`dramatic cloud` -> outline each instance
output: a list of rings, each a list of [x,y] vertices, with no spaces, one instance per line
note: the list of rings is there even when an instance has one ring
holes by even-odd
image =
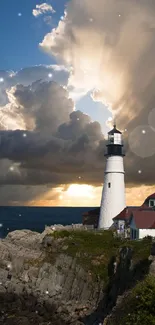
[[[103,0],[84,0],[82,1],[72,0],[67,5],[64,19],[60,21],[57,28],[53,29],[51,33],[47,34],[40,45],[42,49],[52,54],[67,65],[72,67],[72,73],[70,77],[70,84],[77,88],[81,88],[81,79],[82,81],[82,87],[85,91],[92,90],[94,100],[99,100],[106,104],[110,104],[113,110],[118,116],[119,125],[124,128],[131,120],[136,119],[136,124],[147,124],[146,118],[150,110],[154,108],[155,102],[154,98],[155,78],[154,56],[155,54],[155,38],[154,34],[155,26],[154,16],[155,12],[155,5],[152,0],[136,2],[133,0],[113,0],[109,1]],[[133,127],[135,126],[133,121]]]
[[[15,115],[15,123],[17,123],[18,118],[23,119],[23,123],[20,122],[19,128],[21,129],[25,128],[46,133],[47,132],[52,133],[57,130],[58,126],[63,122],[68,120],[68,114],[73,111],[74,105],[71,99],[68,98],[67,90],[60,86],[56,83],[52,81],[48,82],[43,82],[37,81],[28,86],[18,85],[11,88],[8,92],[8,98],[10,99],[10,103],[3,108],[2,114],[8,114],[9,117],[12,112],[12,122]],[[4,119],[7,121],[7,118]]]
[[[15,74],[11,77],[3,76],[8,88],[4,90],[7,97],[7,104],[1,107],[0,114],[0,184],[2,189],[6,186],[20,186],[21,188],[32,185],[35,190],[36,195],[43,195],[42,189],[48,184],[53,188],[74,183],[100,186],[103,181],[103,171],[105,164],[104,152],[105,146],[105,142],[99,122],[93,122],[89,116],[79,111],[74,111],[74,103],[70,98],[66,87],[58,85],[55,81],[50,81],[48,76],[49,70],[42,67],[35,67],[31,76],[31,69],[22,70]],[[154,161],[138,158],[130,151],[126,142],[127,156],[125,160],[126,180],[128,186],[134,184],[153,184],[152,172],[154,168]],[[60,72],[59,80],[63,79],[63,84],[67,84],[68,71],[57,66],[55,66],[50,74],[50,79],[52,72],[56,77]],[[44,80],[33,81],[30,85],[29,80],[42,75]],[[146,170],[146,163],[150,163],[150,168]],[[32,191],[29,200],[33,201]],[[17,83],[18,79],[24,83],[22,84]],[[23,201],[24,199],[25,188],[23,191]],[[55,191],[52,195],[55,199]],[[147,134],[141,133],[143,137]],[[16,82],[16,86],[12,84]]]
[[[117,125],[122,130],[127,129],[123,134],[125,141],[126,154],[125,163],[125,178],[127,187],[136,186],[144,184],[153,188],[154,182],[154,171],[155,149],[154,141],[155,133],[155,67],[154,63],[155,49],[155,23],[154,19],[155,11],[155,4],[150,0],[146,1],[122,0],[95,0],[73,0],[68,2],[63,19],[61,19],[57,27],[44,37],[40,47],[57,59],[61,66],[42,67],[43,66],[24,69],[17,72],[0,72],[0,128],[0,184],[3,188],[7,184],[14,186],[30,186],[42,185],[36,190],[35,195],[42,195],[42,189],[47,184],[53,188],[67,186],[74,183],[100,186],[103,180],[105,140],[98,122],[93,122],[89,116],[75,109],[73,100],[91,91],[92,100],[104,102],[116,115]]]
[[[93,176],[91,173],[92,168],[103,168],[103,164],[102,160],[98,160],[98,152],[104,139],[99,122],[92,122],[89,116],[79,111],[74,111],[74,102],[69,98],[69,94],[66,87],[58,85],[55,81],[36,81],[27,86],[30,76],[28,71],[21,71],[11,78],[12,84],[15,77],[19,80],[25,79],[25,85],[19,83],[6,89],[7,104],[0,108],[0,125],[1,129],[0,134],[0,184],[38,185],[50,183],[56,186],[59,184],[69,184],[77,181],[83,183],[98,183],[95,171]],[[62,69],[55,65],[55,74],[62,73]],[[64,85],[67,79],[68,71],[64,71],[66,75],[65,79],[63,72]],[[5,76],[5,82],[9,86],[10,79]]]
[[[122,0],[114,1],[98,0],[94,2],[93,0],[83,0],[83,1],[71,0],[66,7],[64,18],[60,20],[58,26],[45,36],[40,46],[45,51],[50,54],[55,56],[59,62],[61,62],[71,69],[69,81],[69,87],[85,93],[92,91],[92,100],[101,101],[111,109],[116,116],[118,127],[123,130],[126,129],[124,135],[126,146],[127,156],[125,160],[126,174],[126,181],[128,185],[143,184],[154,185],[154,170],[155,148],[154,142],[155,132],[155,97],[154,93],[155,87],[155,67],[154,63],[155,49],[155,23],[154,19],[155,11],[155,4],[152,0],[136,2],[133,0]]]
[[[36,5],[36,9],[33,9],[32,14],[36,17],[40,16],[41,15],[49,12],[54,13],[55,13],[55,11],[52,6],[46,3],[43,3],[39,5]]]
[[[70,120],[66,123],[64,123],[58,127],[57,132],[50,132],[46,133],[33,131],[24,131],[19,130],[13,131],[0,131],[0,153],[1,163],[0,184],[25,184],[30,185],[51,183],[52,184],[68,184],[76,182],[80,175],[81,183],[100,184],[100,174],[103,170],[103,162],[99,156],[103,139],[99,123],[97,122],[90,122],[87,116],[79,111],[70,113]]]
[[[0,70],[0,104],[2,107],[3,103],[2,101],[3,99],[2,93],[6,93],[6,89],[11,88],[9,87],[14,86],[17,84],[29,85],[37,80],[39,80],[48,81],[53,80],[61,85],[66,86],[68,83],[69,74],[70,74],[69,70],[62,65],[38,65],[40,66],[36,66],[24,68],[16,72],[12,71],[6,71]],[[5,100],[4,103],[6,103]]]
[[[38,206],[39,205],[54,205],[58,204],[58,198],[59,198],[57,189],[55,188],[49,190],[47,186],[45,185],[38,186],[20,185],[21,184],[16,185],[12,185],[8,184],[10,185],[0,185],[0,190],[1,194],[0,199],[0,205],[5,205],[3,206],[12,205],[17,205],[17,206],[21,205],[22,206],[26,204],[27,206],[36,205],[36,201]]]

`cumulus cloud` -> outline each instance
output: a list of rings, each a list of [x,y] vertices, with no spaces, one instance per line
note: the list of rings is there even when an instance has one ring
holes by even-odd
[[[54,81],[49,81],[39,80],[27,85],[30,77],[27,70],[16,73],[16,79],[21,80],[25,77],[25,85],[17,83],[6,90],[7,100],[7,104],[1,107],[0,114],[0,184],[30,185],[51,184],[56,187],[59,184],[68,184],[72,182],[77,181],[80,173],[83,182],[94,182],[96,177],[90,174],[90,170],[96,166],[102,166],[102,161],[98,161],[98,153],[99,143],[104,139],[99,122],[92,122],[89,116],[79,111],[74,111],[74,102],[70,98],[66,87],[60,85]],[[52,73],[58,74],[62,72],[61,67],[55,66]],[[68,74],[65,69],[66,77],[64,80],[64,85]],[[85,171],[87,175],[85,178]]]
[[[7,100],[7,104],[1,107],[0,114],[0,186],[10,185],[15,186],[33,186],[49,184],[53,187],[77,182],[100,186],[103,180],[103,171],[105,163],[104,153],[105,145],[105,140],[101,130],[100,124],[91,120],[90,116],[79,111],[74,111],[74,102],[70,98],[67,87],[61,86],[56,82],[46,79],[49,70],[44,67],[33,67],[31,75],[31,69],[22,70],[16,73],[11,79],[12,85],[6,90]],[[136,157],[134,153],[130,151],[129,144],[126,143],[127,155],[127,159],[125,159],[126,181],[128,185],[144,183],[145,184],[153,184],[152,172],[154,167],[154,161],[148,159],[142,160],[140,156]],[[55,74],[59,80],[63,79],[63,84],[67,84],[69,72],[61,67],[56,66],[49,72]],[[29,83],[32,76],[36,78],[43,76],[42,80],[37,80]],[[5,81],[9,86],[10,78],[5,77]],[[146,169],[146,163],[150,163],[150,170]],[[135,145],[142,140],[139,138]],[[18,79],[23,83],[17,83]],[[140,175],[137,171],[142,170]],[[141,136],[146,136],[142,132]],[[38,188],[38,195],[40,191]]]
[[[24,68],[18,71],[6,71],[0,70],[0,79],[2,80],[0,83],[0,106],[2,110],[4,106],[10,102],[9,94],[11,94],[10,89],[18,84],[20,84],[24,86],[28,86],[37,80],[41,80],[47,82],[52,80],[56,82],[65,87],[68,83],[69,74],[69,70],[62,65],[47,65],[49,66],[43,65],[38,65],[40,66],[36,66]]]
[[[55,13],[55,11],[51,5],[46,3],[41,3],[43,4],[36,5],[36,9],[32,9],[34,10],[32,12],[33,16],[37,17],[41,15],[49,12],[54,13]]]
[[[94,185],[100,185],[103,180],[103,172],[105,161],[104,155],[105,141],[98,122],[93,122],[89,116],[74,109],[74,103],[70,96],[77,98],[89,91],[94,101],[101,101],[109,107],[116,116],[118,128],[127,129],[124,135],[127,155],[125,159],[126,184],[131,186],[138,184],[154,185],[154,132],[155,127],[152,113],[155,107],[155,75],[154,60],[155,50],[154,23],[155,4],[150,0],[146,1],[122,0],[115,1],[97,0],[72,0],[66,5],[64,17],[59,22],[58,26],[45,36],[40,45],[42,49],[56,58],[62,65],[33,67],[14,72],[0,72],[1,81],[0,86],[0,127],[0,164],[0,184],[17,184],[31,186],[50,183],[54,186],[78,182]],[[13,166],[13,170],[8,169]]]
[[[45,51],[53,55],[59,60],[63,61],[66,65],[72,67],[72,72],[70,76],[70,84],[76,88],[80,88],[82,79],[82,86],[85,91],[92,90],[92,95],[95,100],[99,100],[109,105],[118,116],[119,125],[124,128],[130,121],[137,118],[136,123],[143,124],[149,111],[154,107],[155,68],[154,67],[155,39],[154,35],[155,25],[154,19],[155,5],[151,0],[136,2],[133,0],[122,0],[114,1],[98,0],[95,2],[92,0],[85,0],[81,1],[73,0],[67,4],[64,19],[59,21],[58,26],[45,36],[40,46]]]
[[[100,101],[109,107],[116,117],[118,129],[127,130],[124,134],[126,146],[127,156],[125,160],[126,174],[126,182],[131,185],[140,184],[154,184],[154,162],[155,148],[154,144],[155,128],[154,116],[155,102],[154,90],[155,88],[155,68],[154,64],[155,48],[155,23],[154,19],[155,9],[155,3],[150,0],[137,2],[133,0],[122,0],[114,1],[98,0],[95,2],[92,0],[85,0],[81,1],[73,0],[66,5],[64,19],[59,21],[58,26],[45,36],[39,46],[47,53],[55,56],[57,60],[71,69],[69,81],[69,87],[85,93],[92,91],[92,100]],[[103,160],[103,154],[101,154]]]
[[[63,122],[68,120],[68,114],[73,111],[74,105],[73,101],[69,97],[67,90],[60,86],[55,82],[52,81],[48,82],[43,82],[37,81],[28,86],[19,85],[12,87],[8,93],[8,96],[10,96],[10,104],[6,106],[8,110],[9,116],[11,108],[16,110],[16,114],[18,109],[18,116],[22,117],[26,127],[26,129],[31,129],[37,131],[44,132],[44,133],[48,132],[52,133],[56,131],[59,125]],[[7,111],[4,107],[5,112]],[[15,123],[17,120],[15,118]]]
[[[27,140],[28,130],[42,133],[41,129],[44,128],[44,136],[39,135],[35,138],[39,141],[39,145],[42,147],[44,143],[48,142],[47,135],[45,137],[45,128],[47,134],[47,128],[49,133],[61,123],[69,120],[69,113],[73,110],[71,101],[69,100],[71,107],[69,108],[67,103],[65,103],[65,98],[66,91],[65,89],[68,82],[69,72],[64,66],[57,65],[43,66],[41,65],[22,69],[18,71],[0,71],[0,129],[5,131],[7,141],[4,145],[8,146],[9,142],[8,154],[14,151],[14,156],[13,160],[9,159],[5,159],[2,154],[0,161],[0,175],[1,193],[5,194],[6,188],[9,196],[2,195],[0,204],[6,204],[12,202],[12,204],[16,204],[12,194],[12,201],[11,201],[11,192],[13,188],[18,192],[21,191],[21,195],[16,197],[19,205],[26,201],[28,197],[25,193],[26,184],[31,184],[33,187],[33,191],[27,191],[32,204],[34,193],[42,195],[45,191],[45,177],[48,181],[49,173],[39,170],[37,172],[29,169],[29,173],[25,168],[20,169],[20,158],[17,163],[15,151],[20,155],[21,149],[17,148],[14,142],[12,149],[11,150],[10,136],[10,132],[5,130],[21,130],[16,139],[17,143],[21,139],[25,140],[25,145]],[[48,123],[49,129],[46,127],[43,127],[44,122],[44,108],[47,112],[49,108]],[[39,86],[41,92],[39,101],[37,103],[37,91],[39,91]],[[34,104],[32,110],[29,106],[32,100]],[[27,147],[24,149],[32,151],[34,150]],[[38,112],[37,118],[34,116],[36,111]],[[32,175],[34,175],[33,180],[29,181]],[[61,102],[61,96],[64,97],[64,101]],[[52,182],[54,182],[55,176],[52,177]],[[54,98],[55,98],[58,104],[54,103]],[[54,113],[54,104],[56,109],[56,113]],[[53,99],[50,97],[53,92]],[[16,190],[18,186],[21,190]],[[58,94],[60,89],[60,96]],[[38,83],[35,82],[39,79]],[[64,116],[62,111],[64,110]],[[61,85],[60,87],[57,83]],[[38,175],[39,177],[37,182]]]

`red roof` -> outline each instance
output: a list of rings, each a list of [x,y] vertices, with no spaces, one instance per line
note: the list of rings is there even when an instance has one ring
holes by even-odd
[[[140,211],[145,211],[145,210],[149,211],[153,211],[153,208],[148,206],[149,205],[144,204],[143,205],[139,207],[140,206],[131,206],[124,208],[125,209],[121,211],[117,216],[112,219],[115,220],[126,220],[130,218],[132,212],[137,211],[137,210]]]
[[[154,193],[150,195],[145,199],[145,200],[143,204],[147,204],[147,206],[150,199],[155,199],[155,193]]]
[[[151,210],[152,211],[144,210],[142,211],[134,211],[133,213],[133,217],[136,227],[140,229],[155,229],[155,211]]]
[[[146,200],[149,199],[155,199],[155,193],[152,194],[146,198]]]
[[[130,218],[132,211],[134,211],[140,208],[137,206],[132,206],[134,207],[130,206],[132,207],[125,207],[117,216],[112,219],[115,220],[125,220],[129,218]]]
[[[144,209],[150,208],[148,206],[148,204],[147,206],[144,202],[139,208],[139,210]]]
[[[155,229],[155,221],[151,227],[151,229]]]
[[[153,207],[149,207],[148,205],[143,203],[139,208],[140,209],[137,209],[141,211],[142,210],[153,210]]]

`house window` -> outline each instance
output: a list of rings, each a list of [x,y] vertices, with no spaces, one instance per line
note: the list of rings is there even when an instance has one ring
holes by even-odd
[[[149,200],[149,205],[150,207],[154,207],[155,205],[155,200]]]
[[[109,189],[111,187],[111,183],[109,181],[108,186]]]

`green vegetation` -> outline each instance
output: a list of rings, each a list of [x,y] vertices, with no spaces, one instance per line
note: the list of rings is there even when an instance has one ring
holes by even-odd
[[[65,230],[62,230],[58,231],[54,231],[52,234],[52,235],[55,239],[62,238],[70,237],[71,233],[70,231]]]
[[[120,325],[144,325],[148,324],[151,325],[155,325],[155,278],[152,276],[147,276],[144,281],[141,282],[137,284],[127,297],[123,300],[122,306],[120,306],[119,310],[116,311],[116,315],[113,319],[108,322],[108,325],[115,325],[119,324]]]
[[[64,253],[76,258],[78,263],[87,271],[93,276],[98,278],[103,279],[105,284],[108,280],[108,264],[113,256],[119,256],[119,249],[124,246],[132,247],[133,251],[133,262],[137,263],[138,262],[147,259],[150,254],[150,250],[152,242],[151,238],[146,238],[140,241],[131,241],[126,239],[122,239],[114,236],[112,231],[96,231],[74,230],[66,231],[68,230],[61,230],[52,232],[51,234],[56,240],[56,244],[53,243],[54,249],[47,249],[47,257],[49,262],[53,263],[55,257],[60,253]]]

